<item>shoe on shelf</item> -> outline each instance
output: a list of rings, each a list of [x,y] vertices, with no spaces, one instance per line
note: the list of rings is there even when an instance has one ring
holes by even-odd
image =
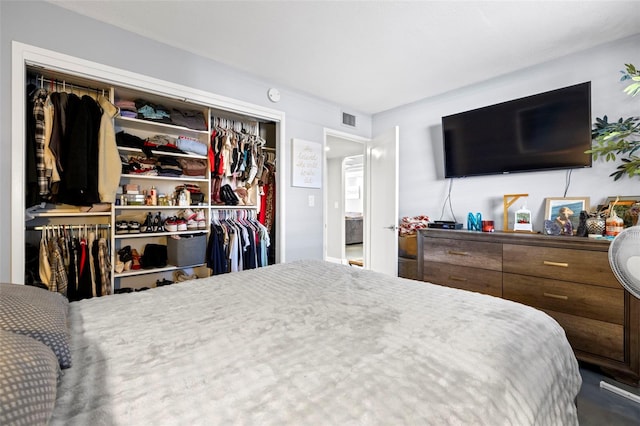
[[[163,227],[163,222],[160,211],[159,211],[154,219],[154,222],[155,232],[165,232],[164,225]]]
[[[140,233],[140,223],[135,221],[131,221],[128,223],[128,227],[129,233]]]
[[[207,225],[206,221],[206,217],[203,210],[199,209],[197,212],[196,216],[197,226],[198,229],[206,229]]]
[[[177,221],[177,217],[170,217],[166,219],[164,223],[164,227],[165,231],[170,232],[174,232],[178,231]]]
[[[173,273],[175,282],[182,282],[190,280],[196,279],[199,277],[195,274],[190,275],[186,274],[183,270],[178,270]]]
[[[129,229],[128,224],[126,221],[117,221],[116,224],[116,234],[122,234],[129,233]]]
[[[122,270],[119,272],[126,271],[130,271],[132,264],[132,252],[130,246],[125,246],[118,251],[118,256],[119,262],[116,263],[116,267],[119,267],[117,263],[122,263]]]
[[[192,220],[196,218],[196,213],[191,209],[189,208],[182,210],[180,215],[181,215],[183,219],[187,221]]]
[[[118,259],[114,268],[115,272],[118,273],[119,273],[123,272],[125,267],[125,263]]]
[[[131,251],[131,247],[128,245],[118,250],[119,261],[126,262],[132,260]]]
[[[198,228],[198,223],[196,220],[192,219],[191,219],[187,221],[187,230],[197,230]]]
[[[176,220],[177,226],[177,231],[187,231],[187,224],[186,220],[182,219],[183,218],[179,218]]]
[[[140,227],[140,231],[146,233],[152,232],[152,217],[150,212],[148,212],[144,222],[142,223]]]

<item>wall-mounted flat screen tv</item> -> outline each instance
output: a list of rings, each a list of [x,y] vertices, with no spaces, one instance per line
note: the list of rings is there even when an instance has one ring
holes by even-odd
[[[464,112],[442,117],[445,170],[445,178],[591,167],[591,155],[585,153],[591,146],[591,82],[575,85]]]

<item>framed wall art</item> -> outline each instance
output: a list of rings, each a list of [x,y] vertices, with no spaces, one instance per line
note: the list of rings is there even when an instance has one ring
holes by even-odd
[[[322,178],[322,146],[320,143],[312,142],[300,139],[292,139],[292,186],[298,187],[315,188],[321,188]]]

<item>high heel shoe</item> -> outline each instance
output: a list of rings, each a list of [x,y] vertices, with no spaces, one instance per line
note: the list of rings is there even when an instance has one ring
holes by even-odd
[[[155,217],[154,217],[152,226],[153,232],[163,232],[164,230],[162,224],[162,222],[160,213],[159,211]]]
[[[152,227],[152,225],[153,221],[151,212],[148,212],[145,220],[141,227],[141,232],[145,232],[148,233],[153,232]]]
[[[142,269],[141,268],[140,259],[140,255],[135,248],[131,250],[132,262],[131,269],[136,270]]]

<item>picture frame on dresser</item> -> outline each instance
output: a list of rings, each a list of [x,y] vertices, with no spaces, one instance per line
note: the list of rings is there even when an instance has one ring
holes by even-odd
[[[556,219],[563,216],[565,208],[569,208],[571,214],[567,215],[573,230],[577,230],[579,223],[580,213],[582,210],[589,211],[589,207],[590,197],[586,196],[581,197],[547,197],[545,200],[545,212],[544,221],[556,221]]]

